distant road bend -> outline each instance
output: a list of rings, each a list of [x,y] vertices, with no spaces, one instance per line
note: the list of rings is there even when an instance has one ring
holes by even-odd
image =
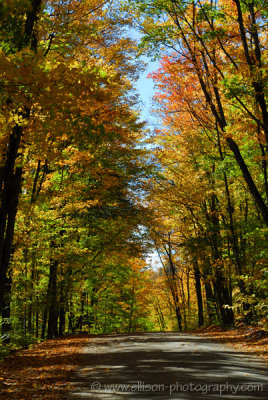
[[[175,333],[150,333],[146,334],[124,335],[106,335],[92,339],[83,354],[81,366],[74,378],[75,384],[75,389],[67,399],[98,399],[113,400],[128,399],[137,400],[154,398],[161,399],[172,399],[189,400],[193,399],[216,400],[245,400],[268,399],[268,367],[259,359],[239,352],[226,345],[220,344],[195,335]]]

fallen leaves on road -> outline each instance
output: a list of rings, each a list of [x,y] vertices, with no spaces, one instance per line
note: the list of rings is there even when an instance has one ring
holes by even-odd
[[[217,326],[211,326],[211,327],[200,329],[196,331],[197,334],[206,337],[215,339],[220,342],[232,345],[240,350],[250,353],[252,353],[263,358],[268,362],[268,332],[251,326],[237,328],[233,329],[225,330]]]
[[[0,398],[3,400],[32,400],[36,399],[40,400],[57,399],[61,399],[66,392],[71,388],[70,379],[72,373],[79,363],[78,359],[89,339],[88,335],[82,335],[78,336],[70,336],[49,340],[33,346],[33,348],[19,351],[14,354],[7,357],[0,366]]]

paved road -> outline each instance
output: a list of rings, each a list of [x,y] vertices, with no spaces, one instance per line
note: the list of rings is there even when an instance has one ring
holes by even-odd
[[[268,399],[268,367],[258,359],[238,352],[228,346],[212,342],[205,338],[187,334],[171,333],[151,333],[128,336],[124,335],[107,335],[94,338],[85,350],[81,360],[81,366],[74,379],[77,388],[68,399],[91,399],[114,400],[171,399],[190,400],[194,399],[215,400],[245,400]]]

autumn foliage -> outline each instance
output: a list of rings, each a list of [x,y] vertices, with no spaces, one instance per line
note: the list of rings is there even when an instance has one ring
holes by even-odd
[[[0,210],[0,306],[2,343],[15,347],[28,346],[32,341],[80,331],[95,333],[126,332],[150,330],[187,329],[214,323],[229,326],[235,324],[258,324],[265,329],[267,322],[267,210],[268,182],[267,170],[268,126],[267,94],[267,7],[264,1],[182,1],[157,0],[114,2],[107,0],[22,0],[2,2],[0,6],[1,27],[0,74],[0,154],[1,205]],[[143,65],[138,55],[146,52],[161,59],[159,69],[151,74],[156,86],[154,111],[159,119],[159,126],[150,133],[140,118],[139,101],[134,86]],[[147,255],[152,248],[158,256],[160,268],[150,270]],[[129,26],[139,28],[142,34],[141,44],[132,39]]]
[[[267,140],[267,41],[267,7],[263,2],[219,1],[135,1],[139,11],[133,10],[143,34],[143,48],[150,53],[160,56],[160,68],[151,75],[156,84],[155,111],[162,121],[162,126],[155,130],[150,141],[156,162],[162,168],[152,187],[148,200],[151,206],[156,212],[156,222],[151,234],[160,257],[167,284],[170,290],[173,310],[177,317],[177,326],[186,328],[190,324],[193,313],[197,314],[199,327],[206,323],[219,322],[225,326],[237,323],[255,323],[267,327],[266,315],[267,307]],[[196,297],[197,311],[191,302],[192,296]]]
[[[63,333],[81,331],[85,325],[94,332],[135,329],[135,324],[139,324],[139,307],[136,303],[136,293],[143,284],[134,283],[143,275],[144,261],[138,259],[143,250],[139,226],[143,207],[137,199],[148,169],[143,160],[145,152],[136,145],[141,138],[143,125],[139,120],[138,101],[132,86],[142,66],[135,58],[136,43],[123,33],[125,22],[107,1],[25,1],[18,3],[8,1],[1,3],[2,31],[1,68],[1,137],[0,284],[0,298],[2,321],[2,339],[18,346],[27,346],[33,338],[51,338]]]

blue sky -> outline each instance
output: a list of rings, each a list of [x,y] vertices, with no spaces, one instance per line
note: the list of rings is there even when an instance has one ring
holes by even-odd
[[[159,68],[159,64],[158,61],[152,61],[148,58],[142,57],[148,65],[145,71],[141,75],[135,86],[136,86],[138,92],[143,103],[142,108],[141,119],[147,121],[149,126],[153,126],[155,122],[155,118],[152,115],[152,98],[154,94],[154,84],[153,79],[147,78],[148,74],[153,72]]]
[[[153,124],[152,111],[151,113],[152,105],[152,98],[154,94],[154,83],[152,79],[146,77],[151,73],[155,71],[159,68],[159,61],[151,61],[151,59],[145,55],[139,57],[147,64],[145,71],[141,74],[139,80],[136,82],[135,86],[138,92],[143,103],[142,107],[141,120],[144,120],[148,122],[148,125],[152,126]],[[141,41],[142,35],[139,30],[134,28],[130,28],[127,32],[130,38],[135,40],[139,43]]]
[[[148,57],[142,55],[142,59],[147,65],[145,71],[141,74],[139,79],[134,86],[135,86],[142,102],[141,111],[141,120],[147,122],[147,127],[152,130],[156,125],[160,123],[158,119],[154,116],[152,112],[153,104],[152,99],[155,92],[154,87],[154,83],[151,78],[147,78],[149,74],[157,70],[160,66],[158,61],[153,61]],[[161,264],[156,250],[154,250],[146,256],[146,261],[154,270],[158,270]],[[134,39],[138,40],[142,37],[137,30],[131,28],[130,32],[130,36]]]
[[[153,129],[156,124],[158,120],[152,113],[152,106],[153,108],[152,99],[155,91],[154,88],[154,84],[153,79],[147,78],[148,74],[153,72],[159,68],[159,64],[157,61],[153,62],[148,58],[143,57],[148,64],[146,69],[141,75],[135,86],[139,94],[143,104],[142,107],[141,120],[147,121],[147,127]],[[146,261],[154,270],[158,270],[161,265],[157,252],[154,250],[146,256]]]

